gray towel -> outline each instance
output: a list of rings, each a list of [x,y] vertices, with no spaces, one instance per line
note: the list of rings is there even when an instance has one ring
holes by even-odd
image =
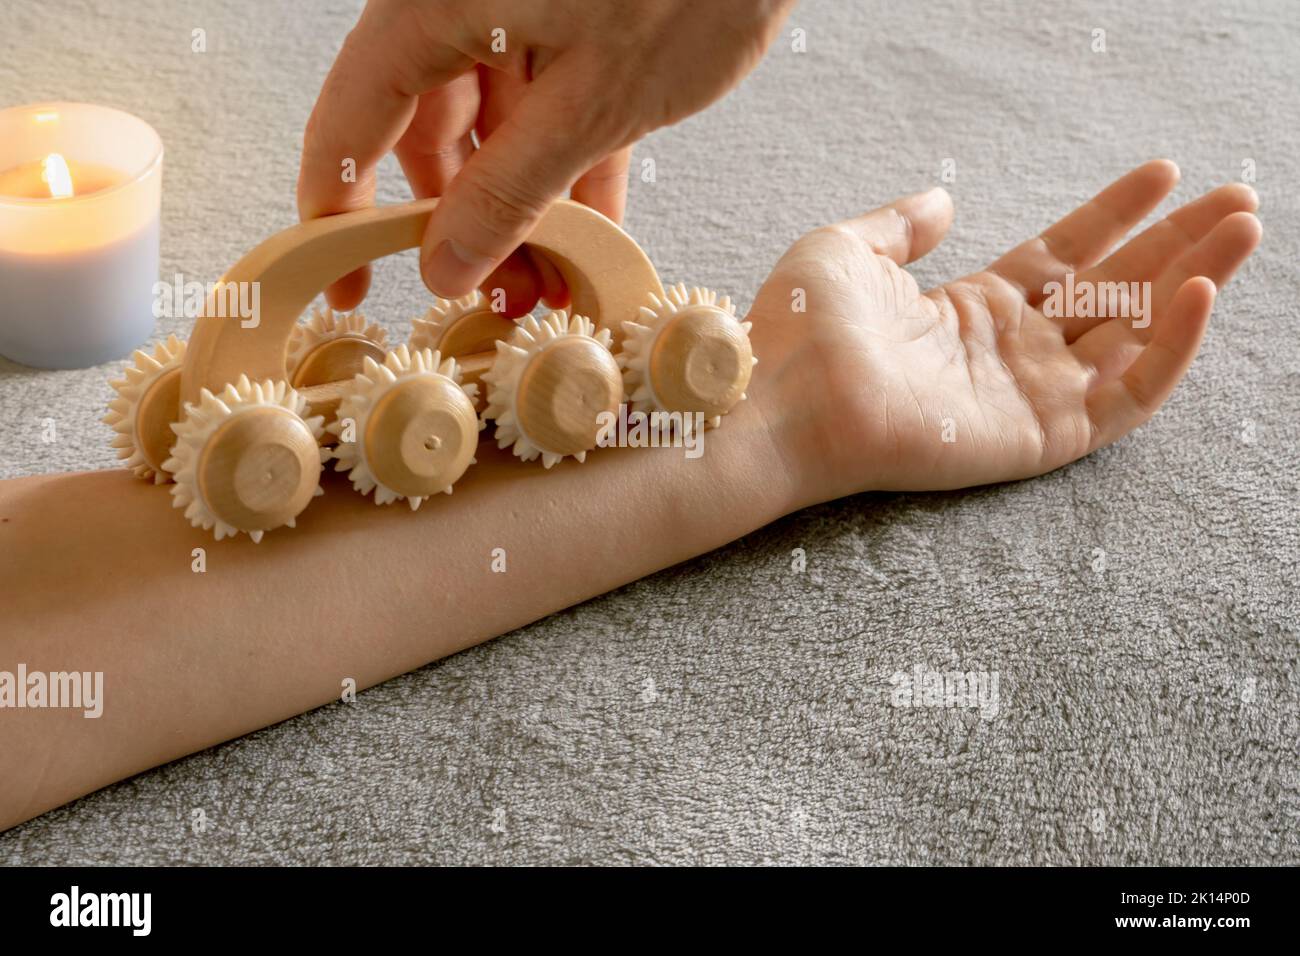
[[[654,159],[655,182],[634,177],[628,226],[667,278],[729,290],[745,308],[777,256],[801,232],[939,182],[945,159],[955,161],[957,221],[949,241],[915,270],[923,285],[980,266],[1142,160],[1165,154],[1181,163],[1185,180],[1160,213],[1255,164],[1265,244],[1220,301],[1201,357],[1166,409],[1141,432],[1078,464],[1038,480],[963,493],[859,496],[796,515],[728,547],[361,695],[99,792],[0,836],[0,863],[350,862],[1297,864],[1297,424],[1300,420],[1298,6],[1291,0],[891,3],[805,2],[759,70],[722,104],[639,145],[634,165]],[[292,223],[300,134],[320,83],[360,4],[342,0],[302,7],[242,0],[117,5],[110,20],[89,0],[9,0],[0,6],[0,98],[5,105],[58,97],[116,104],[150,119],[165,140],[164,273],[211,280],[260,239]],[[0,362],[0,477],[112,465],[101,415],[109,369],[39,374]],[[915,669],[997,676],[997,708],[894,706]],[[412,253],[382,262],[367,312],[400,340],[425,298]],[[408,195],[391,160],[384,165],[383,202]],[[42,443],[42,420],[53,417],[60,440]],[[206,30],[207,53],[190,52],[194,28]],[[792,50],[791,29],[806,30],[806,53]],[[1106,53],[1093,52],[1094,30],[1105,30]]]

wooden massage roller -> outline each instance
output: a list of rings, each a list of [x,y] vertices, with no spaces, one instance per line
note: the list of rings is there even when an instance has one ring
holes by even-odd
[[[299,224],[258,245],[220,279],[186,343],[172,336],[149,352],[136,351],[104,419],[114,430],[113,446],[138,476],[171,483],[173,502],[195,526],[214,530],[217,540],[245,532],[258,542],[265,531],[293,523],[320,488],[321,467],[330,460],[379,505],[405,498],[413,510],[428,497],[451,489],[474,461],[480,430],[493,420],[497,444],[526,461],[540,458],[547,469],[569,455],[580,461],[596,446],[603,413],[619,414],[622,403],[639,412],[679,412],[687,428],[699,413],[713,426],[743,397],[754,363],[746,323],[738,321],[729,298],[681,285],[665,290],[652,264],[634,240],[602,214],[566,199],[550,207],[526,242],[558,267],[572,294],[572,310],[514,321],[494,312],[480,292],[455,300],[439,299],[414,325],[410,343],[389,351],[383,330],[356,313],[341,316],[320,308],[303,323],[297,320],[325,287],[374,259],[419,246],[436,199],[343,214]],[[223,289],[237,283],[260,284],[260,314],[255,325],[225,316]]]

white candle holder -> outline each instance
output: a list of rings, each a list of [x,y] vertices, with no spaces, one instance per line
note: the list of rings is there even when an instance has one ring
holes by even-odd
[[[41,368],[82,368],[121,358],[150,337],[154,324],[154,288],[159,276],[159,226],[163,148],[159,135],[144,120],[115,109],[85,104],[58,102],[0,110],[0,172],[39,162],[56,153],[72,167],[74,191],[77,165],[112,168],[115,183],[98,191],[62,198],[37,198],[0,195],[0,354],[21,364]]]

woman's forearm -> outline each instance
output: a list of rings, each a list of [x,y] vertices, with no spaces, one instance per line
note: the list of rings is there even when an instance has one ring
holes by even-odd
[[[431,499],[414,515],[402,503],[378,508],[335,475],[325,480],[326,493],[300,516],[297,529],[276,531],[256,545],[245,537],[219,542],[185,522],[166,492],[118,471],[46,476],[0,482],[0,674],[70,672],[103,673],[102,716],[88,719],[80,709],[0,707],[0,830],[126,776],[338,699],[348,677],[362,689],[733,540],[790,510],[802,499],[797,476],[782,457],[780,437],[755,402],[746,402],[706,437],[698,459],[677,448],[596,450],[584,465],[569,461],[548,472],[482,444],[478,462],[450,495]],[[196,571],[195,548],[204,548],[205,571]]]

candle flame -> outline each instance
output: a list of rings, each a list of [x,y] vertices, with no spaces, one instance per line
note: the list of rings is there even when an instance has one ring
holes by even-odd
[[[63,156],[57,153],[52,153],[45,158],[42,165],[42,180],[47,184],[52,198],[68,198],[73,196],[74,192],[69,168]]]

